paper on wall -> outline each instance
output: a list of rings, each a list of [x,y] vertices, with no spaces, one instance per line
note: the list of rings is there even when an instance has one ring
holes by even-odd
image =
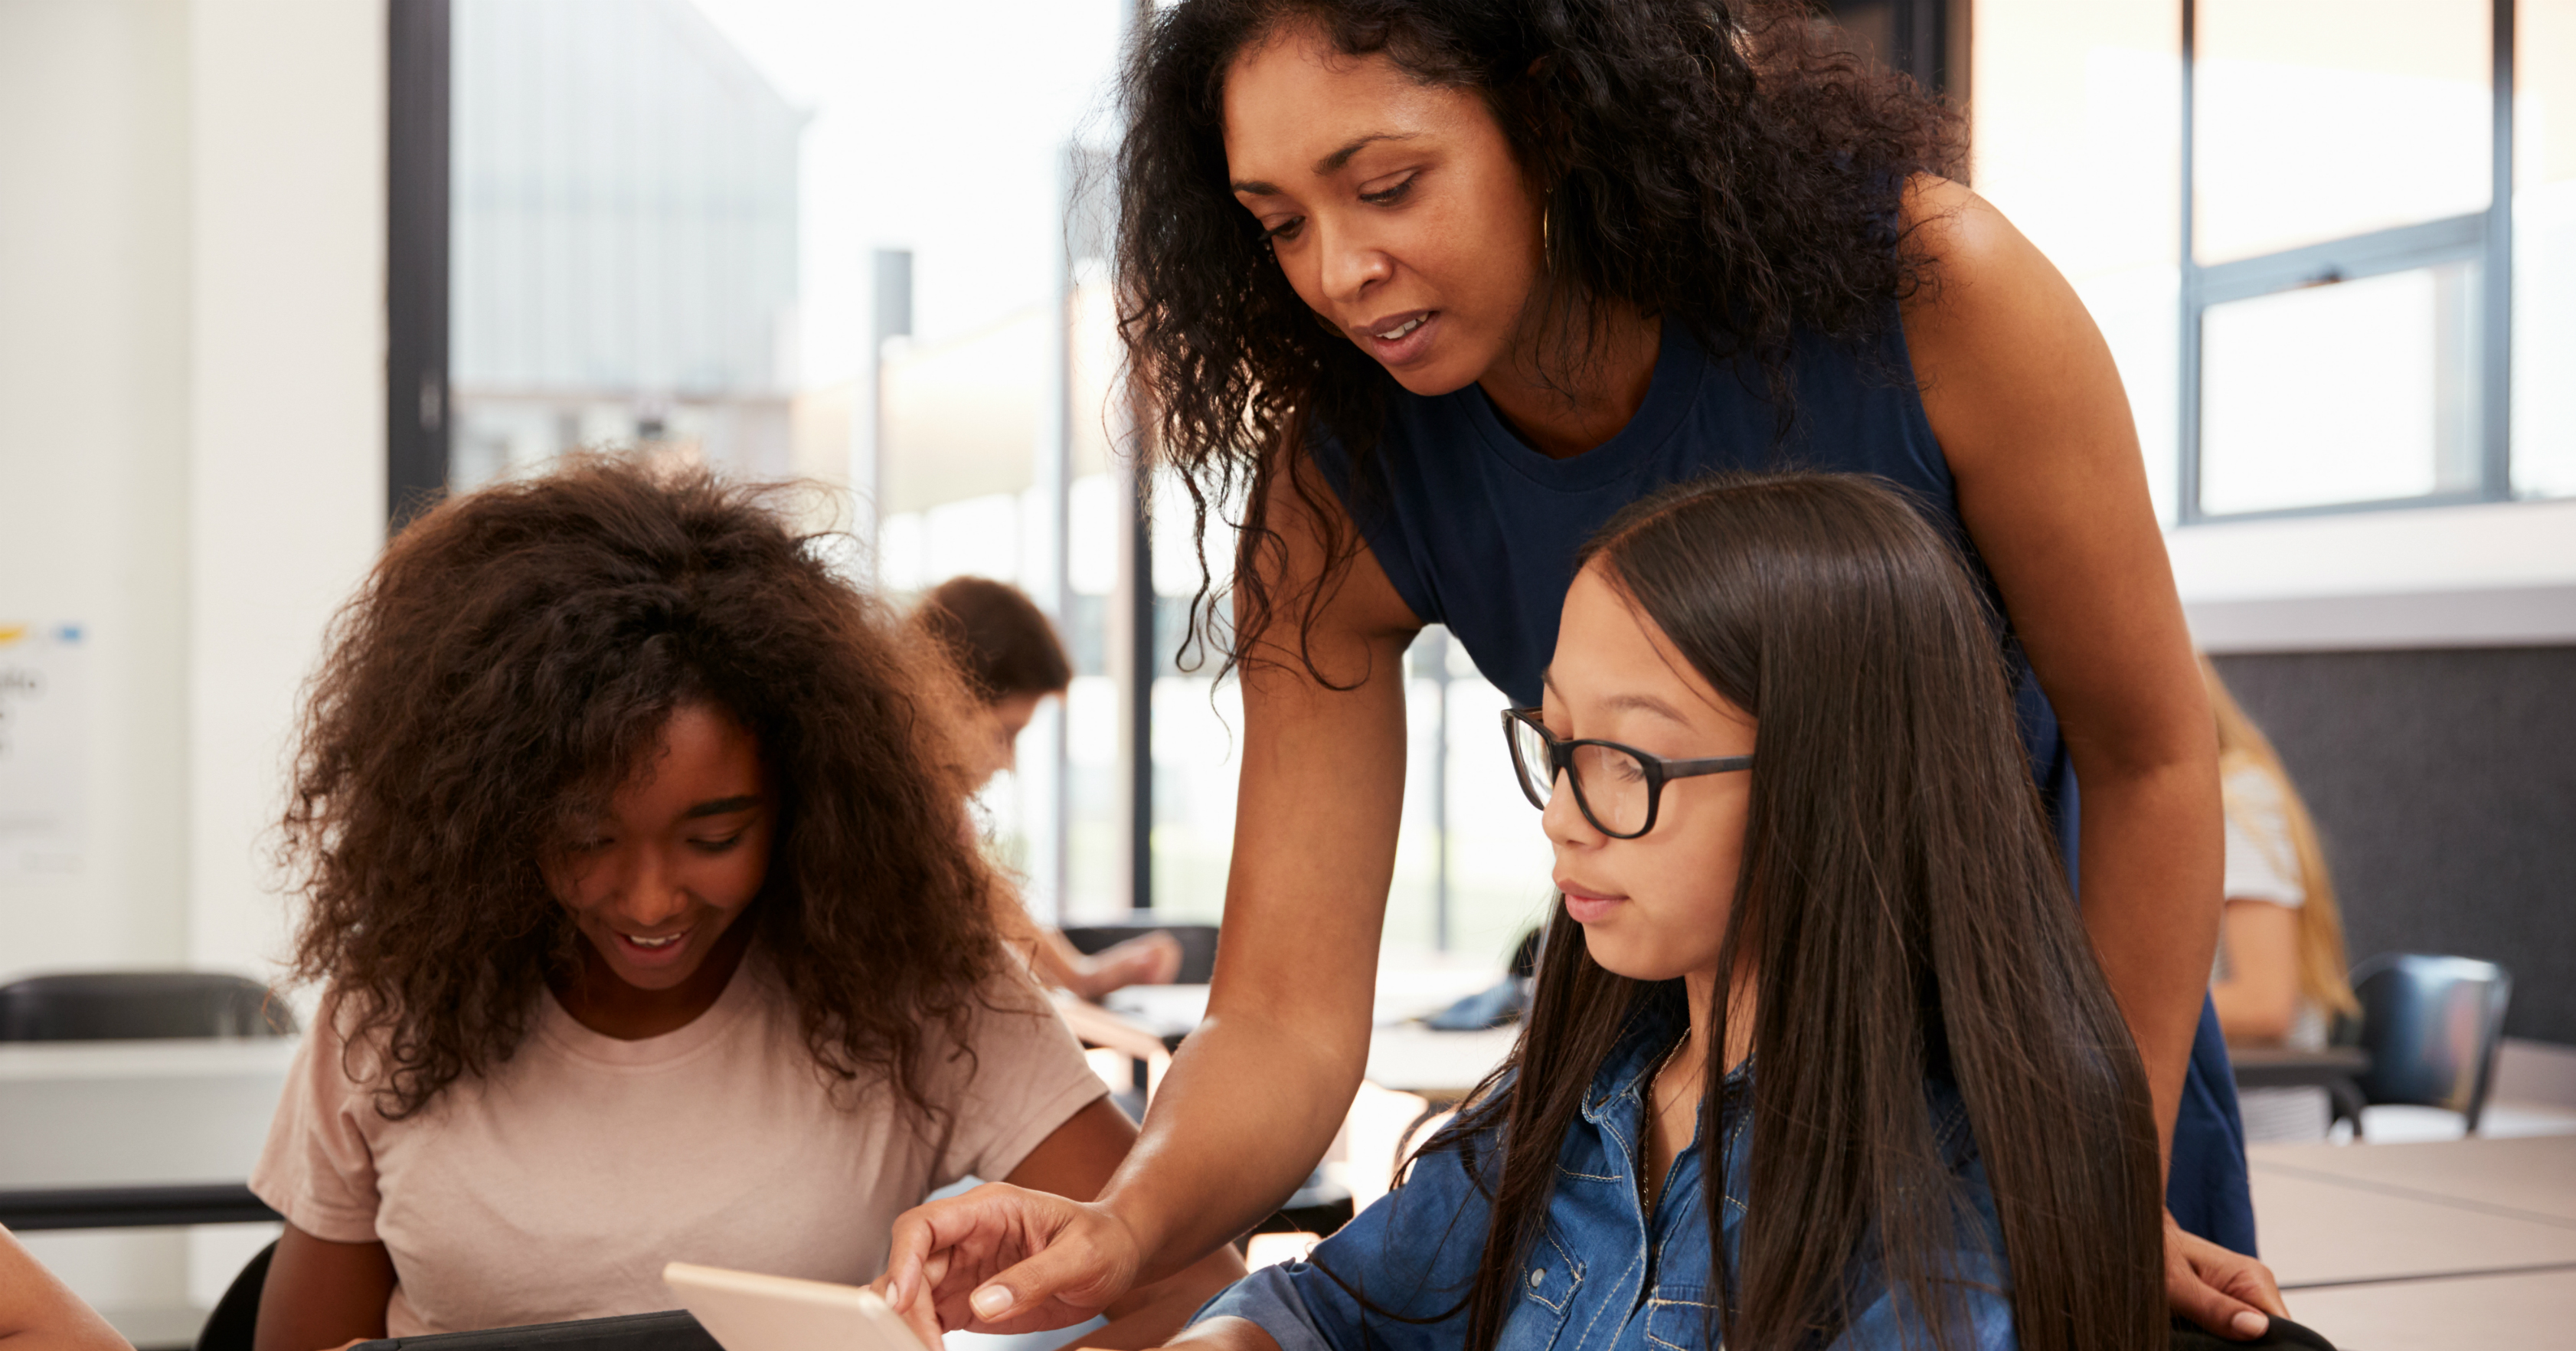
[[[88,750],[87,643],[79,625],[0,624],[0,885],[80,872],[86,849],[84,771]]]

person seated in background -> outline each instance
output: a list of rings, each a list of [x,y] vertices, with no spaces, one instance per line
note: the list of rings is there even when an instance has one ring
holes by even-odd
[[[2358,1014],[2335,896],[2312,818],[2273,746],[2233,698],[2205,656],[2200,665],[2217,725],[2225,822],[2224,911],[2212,982],[2212,1002],[2229,1043],[2316,1050],[2326,1045],[2332,1016]],[[2239,1090],[2239,1105],[2247,1140],[2315,1140],[2327,1136],[2331,1109],[2326,1090],[2317,1086]]]
[[[646,1312],[673,1305],[658,1273],[674,1260],[855,1284],[878,1274],[896,1213],[969,1173],[1089,1199],[1124,1158],[1135,1133],[998,935],[992,878],[964,829],[968,757],[954,739],[966,694],[883,602],[846,584],[763,489],[587,458],[548,475],[451,498],[401,531],[339,618],[307,707],[283,832],[304,900],[293,971],[328,985],[250,1183],[286,1220],[259,1308],[259,1351],[315,1351],[350,1341]],[[1095,1345],[1150,1345],[1242,1268],[1228,1251],[1110,1306]]]
[[[0,1351],[133,1351],[132,1347],[100,1316],[33,1258],[7,1229],[0,1226]]]
[[[1491,1351],[1575,1339],[1589,1351],[1668,1351],[1711,1346],[2139,1351],[2165,1346],[2157,1141],[2143,1068],[2089,942],[2038,805],[1979,594],[1954,549],[1895,492],[1860,476],[1780,475],[1704,480],[1647,497],[1611,519],[1581,554],[1539,708],[1506,713],[1512,756],[1554,851],[1557,892],[1528,1019],[1512,1056],[1416,1156],[1407,1179],[1300,1262],[1261,1270],[1215,1300],[1175,1345],[1223,1351]]]
[[[1049,620],[1023,592],[1003,583],[977,577],[956,577],[931,590],[920,602],[915,621],[941,641],[981,701],[981,715],[969,740],[970,780],[978,790],[996,774],[1015,767],[1016,740],[1046,698],[1062,696],[1071,684],[1071,662]],[[1001,924],[1041,980],[1092,1001],[1131,984],[1167,984],[1178,975],[1184,953],[1169,933],[1148,933],[1086,956],[1056,930],[1036,924],[1013,892],[997,888]]]

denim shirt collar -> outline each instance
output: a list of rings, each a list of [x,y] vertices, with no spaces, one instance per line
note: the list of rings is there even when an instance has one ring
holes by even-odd
[[[1583,1119],[1598,1129],[1615,1133],[1633,1150],[1640,1146],[1647,1102],[1655,1075],[1688,1031],[1688,1008],[1678,980],[1650,993],[1637,1004],[1594,1078],[1581,1107]],[[1752,1066],[1750,1057],[1724,1075],[1723,1087],[1738,1093],[1749,1086]]]

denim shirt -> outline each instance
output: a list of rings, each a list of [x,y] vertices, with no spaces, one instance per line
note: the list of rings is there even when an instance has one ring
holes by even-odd
[[[1518,1282],[1520,1296],[1496,1340],[1495,1351],[1697,1351],[1715,1336],[1699,1138],[1676,1156],[1649,1215],[1635,1178],[1647,1161],[1643,1125],[1653,1073],[1683,1030],[1678,1000],[1649,999],[1605,1061],[1559,1151],[1559,1170],[1544,1229]],[[1488,1215],[1486,1195],[1469,1177],[1459,1148],[1424,1153],[1407,1180],[1319,1246],[1309,1260],[1260,1269],[1208,1302],[1197,1319],[1237,1315],[1259,1324],[1286,1351],[1456,1351],[1466,1337],[1466,1298],[1480,1260]],[[1972,1207],[1950,1260],[1977,1351],[2009,1351],[2015,1344],[2000,1229],[1961,1099],[1950,1085],[1935,1083],[1927,1090],[1938,1144]],[[1854,1290],[1875,1287],[1832,1346],[1847,1351],[1894,1351],[1929,1341],[1902,1295],[1871,1279],[1866,1259],[1854,1261]],[[1749,1130],[1740,1114],[1724,1134],[1724,1240],[1736,1258],[1750,1174]],[[1486,1137],[1476,1151],[1490,1189],[1495,1151]],[[1750,1088],[1749,1063],[1729,1076],[1730,1085]],[[1381,1311],[1364,1310],[1355,1289]]]

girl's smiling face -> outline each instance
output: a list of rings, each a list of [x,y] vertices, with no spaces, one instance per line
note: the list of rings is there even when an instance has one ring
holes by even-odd
[[[1739,873],[1751,786],[1750,774],[1737,771],[1667,780],[1652,829],[1634,840],[1607,837],[1586,819],[1561,776],[1542,816],[1555,856],[1553,877],[1571,918],[1582,924],[1593,960],[1616,974],[1649,982],[1691,976],[1713,983]],[[1555,657],[1547,673],[1543,721],[1556,738],[1610,740],[1670,760],[1754,754],[1756,722],[1713,689],[1595,563],[1578,574],[1565,602]]]
[[[1476,92],[1422,83],[1382,54],[1346,57],[1311,23],[1288,23],[1244,51],[1227,72],[1223,96],[1223,137],[1233,195],[1265,234],[1292,289],[1326,323],[1383,364],[1403,387],[1423,396],[1449,393],[1476,381],[1514,350],[1529,297],[1542,274],[1540,208],[1502,128]]]
[[[775,814],[755,739],[732,715],[703,702],[679,705],[664,724],[657,755],[617,788],[603,817],[590,823],[547,856],[542,868],[552,894],[570,913],[587,942],[586,966],[640,992],[675,992],[690,984],[766,880]]]

